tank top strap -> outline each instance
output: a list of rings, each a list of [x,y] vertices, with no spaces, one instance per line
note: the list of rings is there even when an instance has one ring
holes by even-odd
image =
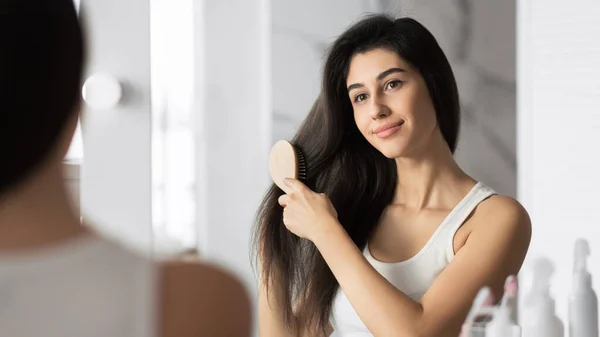
[[[453,245],[454,237],[459,228],[462,226],[478,205],[490,197],[498,193],[481,182],[478,182],[461,204],[457,206],[447,218],[448,232],[447,256],[451,259],[454,255],[454,249]]]

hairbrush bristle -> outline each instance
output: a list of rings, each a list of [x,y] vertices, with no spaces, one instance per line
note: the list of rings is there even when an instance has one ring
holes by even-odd
[[[305,159],[302,153],[298,148],[294,147],[296,154],[297,162],[298,166],[298,170],[297,175],[298,173],[298,179],[304,182],[306,179],[306,164]]]

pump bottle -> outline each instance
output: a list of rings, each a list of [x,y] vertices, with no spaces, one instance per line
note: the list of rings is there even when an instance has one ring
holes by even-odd
[[[598,337],[598,314],[597,297],[592,287],[592,277],[587,268],[587,259],[590,254],[590,250],[588,242],[584,239],[579,239],[575,242],[573,280],[572,283],[572,288],[569,299],[569,320],[568,324],[570,337]]]
[[[550,279],[554,272],[554,267],[551,261],[546,258],[537,258],[533,263],[532,273],[531,277],[532,283],[529,292],[525,294],[522,316],[520,323],[522,330],[522,337],[564,337],[564,326],[562,322],[555,312],[555,301],[550,294]]]

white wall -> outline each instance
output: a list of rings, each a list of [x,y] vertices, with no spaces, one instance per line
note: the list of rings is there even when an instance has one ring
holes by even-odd
[[[255,295],[256,283],[250,266],[249,245],[251,228],[258,205],[270,182],[268,174],[268,155],[270,148],[271,112],[270,77],[270,6],[268,0],[207,1],[195,1],[195,44],[196,56],[195,75],[196,159],[199,242],[199,249],[201,254],[231,270],[242,278]]]
[[[600,15],[600,2],[587,0],[577,0],[567,3],[557,0],[518,0],[518,167],[519,197],[529,211],[533,221],[533,239],[528,261],[537,256],[547,256],[556,263],[556,273],[552,289],[557,301],[557,311],[565,320],[567,309],[567,298],[571,283],[573,244],[576,238],[582,237],[589,240],[593,252],[590,262],[595,288],[600,290],[600,214],[598,205],[600,185],[600,93],[600,26],[597,20]]]
[[[117,107],[104,110],[92,109],[87,105],[83,105],[82,129],[85,152],[81,175],[81,205],[86,219],[100,230],[144,249],[151,247],[152,238],[151,217],[151,150],[150,63],[149,0],[122,1],[118,0],[81,0],[80,15],[85,18],[87,38],[88,58],[84,79],[96,73],[108,73],[120,81],[123,87],[123,98]]]

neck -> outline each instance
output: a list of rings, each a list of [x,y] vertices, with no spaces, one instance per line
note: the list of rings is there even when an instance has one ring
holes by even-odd
[[[62,168],[60,160],[41,168],[25,181],[18,186],[0,196],[0,251],[26,250],[63,242],[86,232],[80,224],[78,213],[74,210],[63,182]]]
[[[398,172],[398,183],[393,204],[402,204],[411,209],[420,210],[426,208],[442,208],[454,204],[457,198],[462,198],[475,182],[465,172],[461,170],[454,159],[451,151],[440,132],[436,130],[427,144],[410,156],[395,158]]]

